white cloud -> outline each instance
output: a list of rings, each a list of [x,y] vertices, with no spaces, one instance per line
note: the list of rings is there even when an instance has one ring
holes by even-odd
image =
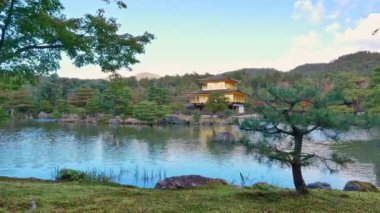
[[[270,62],[275,68],[283,70],[289,70],[299,65],[306,63],[319,63],[328,62],[342,55],[352,53],[359,51],[371,51],[380,52],[380,35],[374,36],[372,34],[373,30],[379,27],[380,23],[380,13],[374,13],[358,21],[354,27],[345,29],[340,32],[335,32],[331,41],[323,40],[321,35],[312,31],[306,34],[295,37],[293,45],[284,56],[274,61]],[[330,31],[340,28],[338,25],[332,24],[329,28]]]
[[[336,23],[333,23],[327,26],[325,29],[326,32],[332,34],[337,34],[340,29],[341,29],[341,25],[339,23],[335,22]]]
[[[324,5],[322,0],[318,0],[315,4],[312,0],[297,0],[294,4],[295,13],[293,15],[293,19],[294,17],[297,21],[298,20],[306,18],[309,22],[314,23],[319,23],[322,19],[324,15]]]
[[[321,46],[320,35],[317,33],[313,31],[312,31],[305,35],[301,35],[294,38],[294,43],[295,47],[300,47],[306,49],[313,49],[317,48]]]

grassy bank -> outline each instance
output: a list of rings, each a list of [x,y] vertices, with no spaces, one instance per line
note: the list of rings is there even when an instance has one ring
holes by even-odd
[[[100,212],[203,212],[373,212],[380,208],[380,193],[368,193],[313,190],[310,195],[300,196],[288,191],[260,191],[252,189],[241,189],[228,186],[211,186],[190,190],[179,190],[175,191],[163,190],[141,189],[115,185],[67,183],[62,183],[25,179],[0,178],[0,212],[23,212],[30,209],[34,201],[36,205],[34,212],[64,212],[68,211],[81,212],[95,211]]]

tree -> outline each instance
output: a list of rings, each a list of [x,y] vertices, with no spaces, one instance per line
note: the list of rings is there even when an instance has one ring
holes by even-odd
[[[148,122],[150,124],[152,124],[156,123],[162,119],[167,115],[170,113],[168,107],[164,106],[160,106],[156,104],[158,103],[147,101],[144,101],[137,103],[134,108],[134,114],[133,112],[134,117],[140,120]]]
[[[131,91],[122,78],[115,78],[110,81],[107,88],[104,92],[104,96],[103,96],[105,108],[109,109],[111,114],[116,115],[126,114],[132,111],[130,110],[129,110],[131,106],[130,101],[131,103]]]
[[[363,104],[366,99],[368,95],[368,89],[367,91],[368,81],[369,81],[367,77],[351,73],[341,73],[336,76],[335,77],[333,90],[340,91],[344,95],[345,103],[347,106],[352,108],[351,111],[352,112],[356,114],[363,110]],[[345,110],[342,105],[341,107],[344,111]]]
[[[370,79],[370,85],[368,91],[368,99],[369,99],[366,105],[370,112],[379,114],[380,112],[380,68],[378,68],[374,70]]]
[[[82,87],[76,93],[69,97],[69,103],[77,107],[82,107],[82,108],[86,106],[87,101],[95,95],[95,94],[94,90],[90,88]]]
[[[139,62],[136,58],[137,54],[144,53],[144,46],[150,42],[154,37],[151,33],[146,33],[140,36],[133,36],[127,33],[119,34],[120,29],[120,25],[115,18],[108,18],[105,14],[105,10],[99,9],[96,14],[87,14],[83,17],[77,18],[67,18],[64,14],[64,7],[59,0],[28,1],[20,0],[2,0],[0,3],[0,73],[18,72],[23,73],[47,73],[59,69],[59,63],[63,52],[73,61],[73,64],[79,67],[89,64],[99,65],[104,72],[115,72],[122,68],[130,69],[130,66]],[[122,9],[127,8],[126,4],[121,1],[113,1]],[[103,0],[105,2],[110,4],[111,0]]]
[[[218,112],[221,112],[227,109],[228,107],[228,100],[224,95],[223,93],[222,93],[215,92],[210,94],[206,104],[206,109],[210,110],[212,113],[212,115],[214,115]]]
[[[31,96],[25,88],[17,91],[12,91],[7,93],[8,100],[6,101],[5,102],[5,108],[9,109],[11,112],[11,116],[13,116],[15,112],[16,113],[30,114],[32,107],[32,100]]]
[[[309,166],[315,163],[323,163],[327,168],[332,170],[331,163],[335,163],[343,166],[351,160],[335,153],[329,157],[317,155],[319,153],[303,153],[303,147],[304,139],[314,131],[321,130],[334,131],[334,136],[339,133],[347,131],[354,125],[358,128],[364,128],[367,123],[358,121],[365,120],[362,116],[356,116],[352,114],[337,113],[329,110],[329,107],[343,104],[344,100],[342,95],[333,91],[323,94],[318,87],[306,86],[299,84],[293,86],[285,87],[280,87],[270,86],[266,91],[257,96],[264,104],[255,110],[262,116],[256,120],[249,119],[242,122],[241,127],[242,129],[261,133],[264,139],[262,142],[252,143],[248,141],[247,146],[252,150],[257,152],[271,161],[277,161],[292,168],[293,179],[296,190],[302,194],[308,193],[302,174],[302,167]],[[301,110],[301,105],[306,99],[308,103],[308,108]],[[270,143],[265,139],[271,139]]]
[[[170,98],[169,91],[163,87],[149,86],[148,91],[147,89],[148,100],[154,102],[155,102],[160,105],[168,104],[170,102]]]
[[[88,100],[86,104],[85,109],[87,114],[94,115],[94,114],[102,112],[103,108],[102,103],[99,97],[98,96],[94,96]]]
[[[51,103],[49,103],[51,102],[47,100],[43,100],[39,102],[39,110],[44,112],[49,113],[53,112],[53,107]]]

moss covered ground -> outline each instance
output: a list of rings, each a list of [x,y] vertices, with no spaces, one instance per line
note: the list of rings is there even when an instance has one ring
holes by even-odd
[[[0,178],[0,212],[380,212],[380,193],[345,192],[333,190],[314,190],[308,195],[302,196],[288,190],[274,189],[268,189],[238,188],[230,186],[212,185],[200,188],[188,190],[164,190],[142,189],[112,184],[81,183],[73,182],[55,182],[27,179]]]

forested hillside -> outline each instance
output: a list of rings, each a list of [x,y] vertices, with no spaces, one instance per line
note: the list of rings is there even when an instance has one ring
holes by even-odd
[[[0,97],[0,116],[10,115],[14,116],[27,114],[35,116],[42,111],[57,116],[63,113],[74,113],[83,116],[99,113],[107,113],[110,117],[117,116],[134,116],[136,112],[147,112],[158,117],[175,112],[186,112],[184,106],[188,101],[187,92],[198,91],[201,86],[198,80],[212,75],[208,74],[202,75],[195,73],[178,76],[165,76],[158,79],[150,79],[144,78],[138,81],[135,77],[121,78],[112,77],[107,80],[87,80],[60,78],[56,74],[25,79],[19,75],[9,75],[3,74],[0,81],[1,92]],[[255,93],[268,85],[284,85],[291,84],[296,81],[301,81],[320,85],[325,90],[334,89],[344,91],[347,104],[334,110],[349,112],[359,112],[370,108],[374,111],[380,111],[378,106],[371,104],[371,100],[375,100],[380,90],[376,84],[379,73],[374,72],[375,68],[380,66],[380,53],[361,52],[340,57],[328,64],[312,64],[300,66],[289,72],[282,72],[272,69],[243,69],[224,73],[230,77],[239,80],[238,88],[249,96],[246,108],[248,112],[255,106]]]

